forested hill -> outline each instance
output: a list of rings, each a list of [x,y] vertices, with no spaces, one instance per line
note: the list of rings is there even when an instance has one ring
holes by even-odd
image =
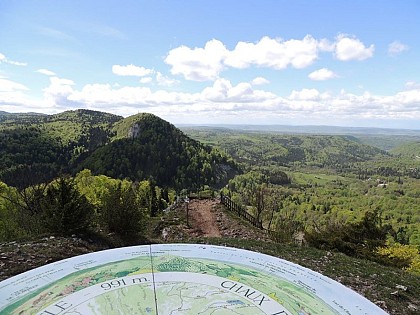
[[[221,128],[191,127],[187,127],[182,130],[193,138],[198,140],[221,148],[231,155],[237,160],[249,165],[258,165],[262,163],[266,165],[275,165],[292,166],[296,165],[339,169],[355,163],[369,161],[388,156],[388,153],[376,147],[363,144],[356,138],[352,136],[326,135],[308,135],[269,133],[250,131],[240,131]]]
[[[81,154],[86,153],[110,141],[112,124],[123,117],[100,112],[87,110],[77,110],[69,111],[54,115],[48,115],[29,113],[13,114],[4,112],[0,114],[0,180],[14,186],[22,188],[31,185],[48,181],[62,173],[71,173],[75,162]]]
[[[48,116],[49,115],[34,113],[9,113],[4,111],[0,111],[0,123],[2,124],[1,128],[3,128],[8,125],[15,126],[18,124],[22,124],[38,122],[42,121],[43,118]]]
[[[160,185],[170,185],[182,188],[192,188],[204,185],[221,185],[235,173],[233,160],[229,160],[224,154],[189,138],[169,123],[151,114],[140,114],[123,119],[123,117],[102,112],[87,110],[74,110],[52,115],[0,113],[0,180],[10,185],[22,188],[34,184],[48,181],[62,173],[74,173],[84,168],[89,168],[96,174],[103,174],[117,178],[128,178],[135,180],[152,178]]]
[[[235,164],[219,151],[190,138],[171,124],[151,114],[138,114],[119,121],[113,126],[114,141],[96,150],[78,165],[77,170],[88,168],[96,174],[103,174],[117,178],[126,178],[135,179],[152,177],[159,185],[175,187],[179,189],[185,188],[194,189],[199,188],[204,185],[219,186],[227,183],[227,180],[235,174]]]
[[[410,158],[416,159],[420,159],[420,141],[417,141],[413,142],[405,143],[395,148],[391,151],[393,154],[398,155],[404,156]]]

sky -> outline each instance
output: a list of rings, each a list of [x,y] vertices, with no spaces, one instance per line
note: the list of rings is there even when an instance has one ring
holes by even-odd
[[[0,0],[0,111],[54,113],[82,108],[108,112],[124,116],[145,112],[153,113],[175,124],[254,124],[321,125],[420,129],[420,0],[358,0],[254,0],[182,0],[127,0],[123,1],[105,0]]]

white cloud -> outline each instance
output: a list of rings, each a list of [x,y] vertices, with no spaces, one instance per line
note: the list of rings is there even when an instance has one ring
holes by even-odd
[[[318,41],[318,46],[321,51],[329,52],[333,52],[335,50],[336,44],[335,42],[331,42],[330,40],[326,39],[322,39]]]
[[[186,80],[201,81],[215,80],[219,75],[223,68],[222,62],[225,57],[227,50],[222,42],[214,39],[207,42],[204,48],[196,48],[192,49],[185,46],[181,46],[171,50],[165,58],[165,62],[171,66],[171,73],[174,75],[183,75]]]
[[[0,77],[0,92],[6,92],[21,91],[25,91],[29,90],[25,85],[12,81],[2,77]]]
[[[117,75],[122,76],[135,76],[140,77],[147,76],[153,73],[153,70],[142,67],[139,67],[132,64],[125,66],[117,65],[113,65],[112,68],[112,72]]]
[[[14,61],[10,60],[8,60],[8,63],[13,65],[20,66],[27,66],[27,63],[23,62]]]
[[[14,65],[19,66],[27,66],[27,63],[15,61],[11,60],[7,58],[6,57],[4,54],[0,53],[0,63],[5,63]]]
[[[168,77],[163,75],[162,73],[158,72],[156,74],[156,80],[159,86],[165,86],[169,87],[178,84],[179,82],[178,80],[172,79]]]
[[[303,89],[300,91],[293,90],[291,93],[288,98],[291,100],[319,100],[320,98],[320,94],[318,90],[314,89]]]
[[[27,95],[27,93],[30,89],[23,84],[18,82],[16,82],[0,76],[0,109],[5,111],[12,112],[26,112],[31,111],[48,112],[47,107],[44,100],[40,101],[32,98]]]
[[[308,76],[311,80],[320,81],[332,79],[337,77],[337,75],[332,71],[326,68],[322,68],[320,69],[315,71],[309,74]]]
[[[335,50],[335,55],[337,59],[342,61],[359,60],[364,60],[373,56],[374,50],[374,46],[373,44],[367,47],[358,39],[344,34],[340,34],[336,39]]]
[[[140,79],[140,83],[144,84],[148,84],[148,83],[152,82],[153,78],[151,77],[144,77]]]
[[[190,93],[170,92],[163,90],[152,91],[149,87],[116,87],[109,84],[87,84],[80,90],[73,90],[73,81],[56,78],[52,78],[50,86],[44,90],[45,96],[51,106],[58,108],[66,107],[73,108],[78,107],[112,111],[126,116],[131,113],[136,113],[140,109],[144,111],[152,111],[156,113],[189,113],[193,112],[203,114],[216,111],[223,112],[231,110],[264,110],[271,105],[268,103],[276,98],[275,94],[260,90],[254,90],[249,83],[240,83],[234,86],[228,80],[222,79],[217,80],[212,86],[204,89],[199,93]],[[121,111],[121,108],[130,109],[129,111]]]
[[[400,92],[395,95],[394,100],[396,100],[402,103],[403,104],[408,105],[411,107],[418,109],[420,105],[420,89],[418,88],[416,89],[412,89],[405,91]]]
[[[232,86],[231,81],[224,79],[219,79],[214,82],[213,87],[208,87],[203,90],[201,94],[203,101],[222,102],[222,103],[237,102],[243,103],[258,102],[274,98],[275,96],[273,93],[260,90],[254,90],[250,83],[240,83],[236,86]]]
[[[67,98],[75,92],[72,86],[76,84],[72,80],[55,77],[50,77],[50,84],[47,88],[43,89],[45,99],[49,106],[67,107],[72,107],[75,105],[68,101],[70,100]]]
[[[267,67],[279,70],[287,68],[289,66],[300,69],[308,66],[314,62],[318,57],[318,41],[308,34],[301,40],[297,40],[293,39],[286,41],[279,39],[274,39],[267,37],[263,37],[260,41],[255,44],[254,43],[240,42],[236,45],[235,49],[229,53],[224,63],[229,66],[236,68],[246,68],[252,65],[260,67]]]
[[[155,74],[155,78],[157,85],[161,86],[170,87],[175,85],[179,83],[179,81],[164,75],[158,71],[156,71]],[[148,84],[153,82],[154,78],[149,76],[145,77],[143,77],[140,79],[140,83],[144,84]]]
[[[171,73],[175,75],[183,75],[185,79],[199,81],[215,80],[219,77],[219,73],[227,67],[242,69],[252,66],[273,68],[278,70],[287,68],[289,66],[300,69],[308,66],[314,62],[318,57],[319,51],[330,49],[325,40],[318,41],[308,34],[301,40],[297,40],[293,39],[286,41],[264,37],[256,43],[242,42],[238,42],[236,46],[233,50],[229,51],[222,42],[215,39],[207,42],[203,48],[196,48],[192,49],[185,46],[181,46],[170,51],[164,61],[171,66]]]
[[[99,110],[104,110],[104,108],[113,108],[117,107],[131,108],[130,112],[122,112],[117,109],[118,113],[126,116],[129,113],[133,113],[137,112],[139,108],[143,109],[160,107],[164,108],[169,105],[174,106],[185,104],[191,104],[198,101],[198,97],[193,94],[187,93],[169,92],[162,90],[153,92],[149,87],[126,87],[114,88],[108,84],[88,84],[83,87],[81,91],[76,91],[68,96],[68,100],[80,104],[85,104],[91,108],[99,108]]]
[[[263,77],[257,77],[251,81],[251,84],[254,85],[262,85],[269,84],[270,82],[270,81]]]
[[[87,105],[116,104],[124,104],[131,105],[135,104],[140,105],[150,96],[151,92],[150,88],[142,87],[122,87],[114,89],[108,84],[88,84],[83,87],[81,91],[76,91],[70,95],[69,95],[68,99],[75,102],[89,104]]]
[[[148,87],[131,87],[108,84],[88,84],[78,89],[72,80],[55,77],[50,77],[50,85],[44,89],[44,97],[36,102],[28,97],[26,85],[0,77],[0,106],[3,110],[51,112],[77,108],[87,108],[111,112],[125,116],[139,112],[151,112],[173,122],[191,122],[195,123],[210,122],[240,123],[281,123],[340,124],[349,125],[352,121],[393,120],[420,120],[420,85],[415,82],[407,82],[405,89],[392,95],[375,95],[365,91],[357,94],[342,91],[338,93],[327,92],[312,88],[306,88],[290,91],[289,95],[283,96],[257,88],[249,82],[234,84],[229,80],[220,78],[197,93],[185,93],[168,91],[155,85],[155,90]]]
[[[203,90],[202,94],[204,98],[213,101],[221,101],[226,100],[228,96],[228,92],[232,87],[231,82],[225,79],[219,79],[214,82],[214,83],[212,87],[208,87]]]
[[[56,86],[70,86],[75,85],[74,81],[73,81],[69,79],[55,77],[51,77],[50,79],[51,85]]]
[[[4,92],[0,91],[0,109],[9,112],[27,112],[31,111],[36,112],[47,112],[45,104],[35,100],[31,99],[22,91],[16,91]]]
[[[408,46],[398,41],[394,41],[388,45],[388,54],[392,56],[395,56],[403,52],[404,51],[408,50]]]
[[[45,69],[38,69],[36,72],[49,76],[54,76],[57,75],[53,72],[49,70]]]
[[[296,39],[284,40],[276,38],[262,37],[259,41],[254,43],[241,41],[237,43],[233,50],[228,50],[221,41],[214,39],[207,42],[203,48],[198,47],[192,48],[185,46],[181,46],[171,50],[169,52],[165,59],[166,63],[171,66],[171,73],[174,75],[182,75],[186,80],[201,81],[213,81],[219,78],[221,71],[230,68],[242,69],[252,67],[262,67],[280,70],[290,67],[301,69],[313,64],[318,59],[321,52],[333,52],[337,59],[344,61],[353,60],[363,60],[373,56],[374,49],[374,45],[367,47],[357,38],[346,35],[340,34],[334,42],[324,39],[317,40],[312,35],[307,35],[302,39]]]
[[[405,86],[408,90],[415,89],[420,89],[420,83],[418,83],[413,81],[409,81],[407,82],[406,82]]]
[[[373,95],[369,92],[365,92],[360,95],[349,93],[343,90],[338,94],[322,93],[315,89],[303,89],[299,91],[293,90],[286,101],[287,107],[286,112],[290,113],[291,117],[299,117],[304,124],[306,118],[310,115],[312,123],[333,124],[341,123],[347,125],[353,121],[369,121],[382,119],[393,120],[409,120],[420,119],[420,88],[400,92],[394,95],[386,96]]]

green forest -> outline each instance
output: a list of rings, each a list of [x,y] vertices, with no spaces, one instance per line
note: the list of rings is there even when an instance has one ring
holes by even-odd
[[[391,224],[397,231],[400,241],[407,244],[420,245],[420,182],[419,178],[420,162],[420,138],[416,141],[398,146],[389,151],[365,144],[355,136],[282,134],[265,132],[244,131],[216,128],[183,128],[185,132],[193,138],[216,147],[230,155],[240,164],[243,174],[237,176],[229,182],[229,190],[241,204],[249,204],[244,196],[250,196],[244,191],[261,187],[279,192],[272,194],[280,198],[282,207],[289,210],[301,220],[304,225],[311,225],[311,221],[324,225],[328,222],[353,222],[361,218],[366,211],[378,209],[385,224]]]
[[[153,219],[164,215],[164,210],[181,197],[206,191],[213,196],[223,193],[260,221],[264,229],[274,233],[276,242],[289,243],[298,240],[314,247],[342,252],[348,255],[372,260],[420,273],[420,138],[410,134],[407,141],[401,141],[402,135],[306,134],[205,127],[185,127],[180,129],[152,114],[138,114],[127,118],[105,113],[87,110],[76,110],[53,115],[19,114],[0,113],[0,242],[46,234],[67,235],[111,235],[122,244],[129,244],[144,237],[145,226]]]
[[[296,134],[204,127],[186,127],[182,130],[194,139],[216,147],[230,155],[239,163],[242,172],[229,181],[228,186],[222,190],[236,202],[255,216],[261,219],[264,227],[278,233],[280,241],[289,242],[301,234],[310,245],[318,248],[338,250],[349,255],[404,266],[420,272],[420,182],[419,175],[420,165],[419,148],[420,138],[410,137],[411,142],[405,142],[401,145],[389,135],[375,136],[379,143],[394,144],[387,150],[367,144],[369,136]]]

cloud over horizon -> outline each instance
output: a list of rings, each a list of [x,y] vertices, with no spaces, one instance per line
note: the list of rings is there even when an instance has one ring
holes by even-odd
[[[269,117],[269,121],[273,123],[279,119],[298,119],[305,121],[309,115],[313,121],[326,124],[331,121],[344,121],[352,118],[357,119],[392,119],[420,119],[420,84],[413,82],[407,82],[404,90],[391,95],[382,96],[372,94],[366,91],[361,94],[350,93],[343,90],[338,93],[333,93],[312,88],[306,88],[291,91],[288,96],[282,96],[275,93],[254,88],[253,84],[246,82],[235,84],[228,80],[222,78],[215,80],[213,84],[205,87],[197,93],[171,92],[162,89],[154,90],[148,87],[140,87],[114,86],[110,84],[86,84],[80,89],[75,89],[76,83],[72,80],[51,76],[49,85],[44,90],[44,99],[38,109],[47,113],[54,113],[68,109],[87,108],[103,111],[107,111],[126,116],[142,111],[151,112],[166,118],[176,119],[176,117],[196,117],[195,121],[200,122],[203,117],[217,119],[217,115],[223,115],[226,119],[233,116],[237,122],[249,120],[258,123],[260,119]],[[11,110],[16,109],[23,105],[35,108],[29,98],[24,95],[29,89],[21,84],[2,77],[0,81],[0,107]]]

